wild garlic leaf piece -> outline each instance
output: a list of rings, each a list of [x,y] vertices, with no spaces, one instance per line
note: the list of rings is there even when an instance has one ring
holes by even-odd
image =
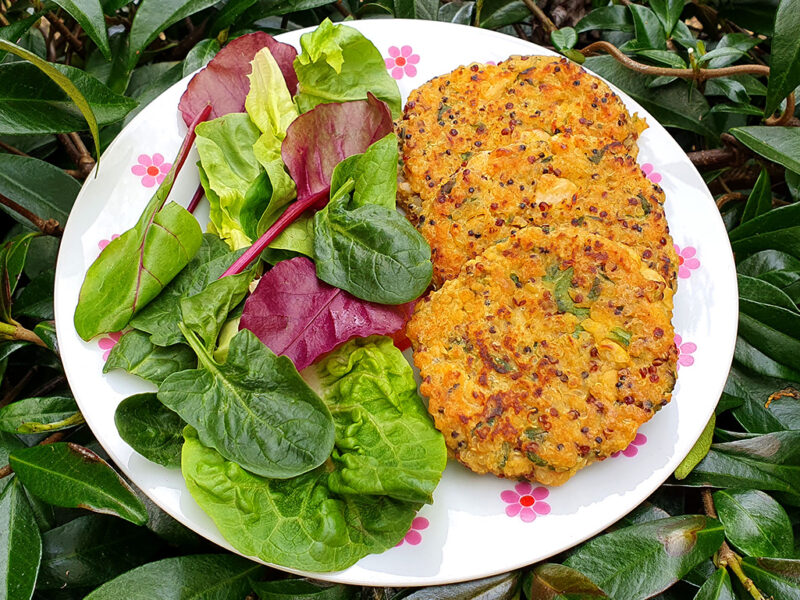
[[[294,477],[317,467],[330,455],[334,440],[334,428],[330,413],[322,401],[302,379],[289,358],[276,356],[248,330],[239,331],[231,340],[226,362],[218,364],[194,333],[181,324],[183,334],[198,356],[200,368],[172,374],[159,386],[158,399],[196,429],[203,444],[217,450],[221,455],[253,473],[272,478]]]

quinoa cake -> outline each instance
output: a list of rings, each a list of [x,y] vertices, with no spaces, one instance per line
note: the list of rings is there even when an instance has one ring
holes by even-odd
[[[437,196],[420,202],[416,218],[410,217],[431,246],[435,286],[457,276],[463,264],[497,241],[528,225],[568,227],[595,233],[630,246],[651,272],[648,277],[665,282],[675,289],[677,260],[664,211],[664,194],[661,188],[649,180],[621,142],[613,142],[599,148],[594,145],[595,139],[577,134],[559,134],[543,140],[522,138],[519,143],[475,154],[442,185]]]
[[[561,485],[580,469],[627,447],[634,438],[638,427],[669,402],[676,377],[677,352],[674,345],[669,288],[651,279],[645,266],[631,248],[577,228],[542,228],[532,225],[516,231],[465,264],[459,276],[418,303],[406,330],[422,377],[421,393],[429,399],[429,410],[438,429],[444,433],[450,454],[475,472],[536,481],[546,485]]]
[[[426,201],[436,195],[442,182],[448,178],[474,153],[489,150],[516,142],[522,135],[537,131],[543,137],[560,133],[576,133],[596,138],[595,147],[600,148],[615,141],[622,143],[635,158],[636,154],[636,138],[647,127],[643,120],[629,114],[620,98],[601,80],[567,59],[548,56],[515,56],[497,65],[474,64],[460,67],[449,73],[433,79],[411,93],[398,126],[402,164],[399,200],[402,208],[413,214],[419,198]]]

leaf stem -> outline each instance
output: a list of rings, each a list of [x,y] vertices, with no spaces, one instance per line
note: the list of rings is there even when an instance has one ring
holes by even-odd
[[[315,205],[326,197],[329,193],[329,188],[301,200],[294,202],[287,209],[270,228],[239,257],[220,277],[242,273],[279,234],[309,208]]]
[[[30,342],[43,347],[47,348],[46,343],[35,333],[19,324],[0,323],[0,339],[12,339]]]
[[[29,157],[29,155],[22,151],[12,146],[7,144],[0,139],[0,149],[12,154],[25,157]]]
[[[189,204],[186,209],[190,213],[194,214],[194,212],[199,204],[205,193],[202,184],[199,184]]]
[[[629,57],[611,43],[604,41],[595,41],[579,51],[586,56],[593,55],[601,52],[605,52],[630,69],[642,74],[656,76],[675,77],[694,80],[700,83],[710,79],[734,75],[747,74],[762,76],[770,76],[770,67],[763,65],[749,64],[724,67],[712,69],[696,68],[692,69],[680,68],[659,67],[643,64]],[[766,125],[783,125],[791,119],[794,113],[795,101],[793,92],[787,97],[785,111],[778,117],[770,117],[765,120]]]
[[[754,583],[744,572],[741,566],[741,557],[731,549],[727,542],[724,540],[715,557],[714,563],[720,568],[729,568],[736,576],[754,600],[767,600]],[[702,488],[701,493],[705,513],[712,518],[718,518],[717,512],[714,505],[712,493],[710,488]]]
[[[53,12],[46,12],[45,17],[50,24],[57,29],[60,34],[77,50],[82,50],[83,44]]]
[[[545,30],[549,37],[550,34],[558,29],[552,21],[537,4],[534,0],[523,0],[527,7],[536,18]]]

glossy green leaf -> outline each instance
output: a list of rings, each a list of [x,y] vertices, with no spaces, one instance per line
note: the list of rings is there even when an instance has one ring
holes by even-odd
[[[650,0],[649,5],[660,21],[667,36],[670,36],[676,24],[679,20],[686,0]]]
[[[770,496],[760,490],[721,490],[714,493],[713,498],[720,520],[725,528],[727,539],[742,552],[750,556],[760,557],[787,558],[792,557],[794,550],[794,541],[791,523],[788,516],[782,506]]]
[[[98,47],[107,60],[111,60],[111,55],[103,10],[99,0],[53,0],[62,8],[74,18],[86,33]]]
[[[747,312],[756,319],[759,315],[758,307],[770,307],[789,313],[800,314],[800,310],[790,297],[777,286],[766,280],[748,276],[740,273],[737,277],[740,297],[752,311]]]
[[[32,279],[21,291],[14,303],[13,314],[16,318],[27,317],[36,320],[54,320],[54,271],[45,271]]]
[[[258,2],[258,0],[230,0],[220,9],[210,28],[211,32],[215,35],[222,30],[233,25],[237,18],[250,8],[250,7]]]
[[[447,585],[434,586],[417,589],[401,597],[405,600],[464,600],[468,599],[483,600],[514,600],[518,597],[519,577],[519,571],[511,571],[511,572],[472,581]]]
[[[779,250],[767,250],[754,254],[737,265],[737,271],[743,275],[762,279],[782,289],[798,279],[789,275],[796,272],[800,274],[800,260]]]
[[[800,431],[780,431],[735,441],[713,444],[708,454],[682,483],[690,485],[706,485],[714,487],[724,487],[769,490],[796,495],[800,485]]]
[[[39,21],[44,11],[39,11],[29,16],[15,20],[9,25],[0,28],[0,39],[15,43],[19,42],[21,37]],[[0,49],[0,62],[8,55],[6,51]]]
[[[270,477],[293,477],[317,467],[328,457],[333,446],[334,428],[328,409],[302,379],[288,357],[275,355],[248,330],[241,330],[231,341],[226,363],[218,364],[193,333],[182,327],[183,332],[199,359],[200,368],[170,375],[160,386],[158,399],[198,430],[201,441],[251,472]]]
[[[700,93],[690,93],[690,89],[684,82],[678,81],[654,90],[647,87],[650,77],[639,74],[626,68],[610,56],[588,57],[585,67],[606,78],[629,94],[665,126],[671,126],[692,131],[701,135],[716,136],[712,123],[706,121],[705,116],[710,106]]]
[[[771,183],[768,171],[763,168],[748,198],[742,218],[743,223],[769,211],[772,207],[772,200]]]
[[[183,443],[182,430],[186,423],[177,414],[159,402],[155,393],[144,393],[131,396],[122,401],[117,407],[114,418],[116,426],[121,438],[135,450],[149,460],[167,467],[179,467],[181,450]]]
[[[15,478],[6,484],[0,495],[0,597],[9,600],[29,600],[33,592],[41,559],[42,545],[38,527],[19,478]]]
[[[455,1],[440,5],[438,20],[444,22],[448,22],[466,25],[471,24],[473,15],[475,8],[475,2],[465,2]]]
[[[45,532],[42,536],[42,560],[36,587],[44,590],[96,586],[149,560],[160,551],[156,538],[145,528],[132,525],[124,521],[103,515],[88,514]]]
[[[302,579],[285,579],[275,581],[254,583],[254,589],[260,600],[348,600],[358,597],[358,587],[345,586],[340,584],[328,585],[316,583]]]
[[[138,567],[106,583],[89,594],[84,600],[155,600],[241,600],[251,591],[251,580],[260,579],[267,571],[265,567],[244,558],[230,554],[196,554],[165,559]]]
[[[566,27],[555,31],[551,32],[550,37],[555,48],[560,52],[573,48],[577,42],[578,38],[577,34],[574,28],[570,27]]]
[[[333,495],[326,485],[328,473],[324,466],[290,479],[270,479],[259,477],[226,460],[218,452],[202,445],[194,429],[188,426],[184,431],[185,441],[182,456],[182,471],[191,495],[212,519],[230,544],[241,553],[292,568],[313,571],[331,571],[346,568],[367,554],[383,551],[394,546],[406,534],[416,511],[421,505],[393,500],[385,496]]]
[[[692,470],[706,455],[711,447],[716,419],[716,415],[712,414],[706,426],[690,451],[680,464],[674,473],[674,477],[679,480],[684,479]]]
[[[796,371],[800,371],[800,340],[784,332],[780,329],[765,323],[740,311],[739,320],[739,335],[748,342],[755,346],[770,358]],[[792,315],[797,319],[796,315],[785,310],[783,316]]]
[[[45,344],[49,349],[57,355],[59,354],[58,341],[57,335],[55,327],[55,323],[52,319],[48,321],[43,321],[34,326],[33,331]]]
[[[764,594],[777,599],[800,597],[800,560],[777,559],[771,558],[757,558],[745,557],[742,562],[742,568],[745,574],[752,579],[759,590]]]
[[[580,34],[587,31],[598,29],[602,29],[614,31],[628,32],[632,33],[634,30],[634,24],[630,13],[625,6],[619,5],[613,5],[596,8],[584,16],[575,26],[576,32]]]
[[[136,330],[124,334],[110,352],[102,371],[107,373],[115,369],[122,369],[132,374],[158,385],[171,374],[196,367],[197,361],[193,351],[187,345],[179,344],[163,347],[154,345],[147,333]]]
[[[0,431],[0,466],[8,464],[8,458],[10,453],[18,449],[27,447],[16,435]]]
[[[31,63],[44,73],[63,90],[76,105],[87,122],[94,141],[95,147],[98,157],[100,145],[98,123],[92,107],[80,88],[76,86],[64,72],[68,67],[55,65],[42,59],[31,52],[13,43],[0,39],[0,50],[5,50]],[[5,100],[2,104],[6,104]]]
[[[609,595],[614,598],[647,598],[664,590],[680,579],[699,563],[712,555],[720,546],[724,538],[722,524],[705,516],[693,515],[683,515],[632,526],[596,537],[580,547],[564,561],[565,565],[582,572]]]
[[[729,132],[736,137],[739,141],[752,150],[770,160],[784,166],[791,171],[800,172],[800,129],[793,127],[755,126],[732,128]]]
[[[216,0],[142,0],[139,4],[129,35],[129,48],[127,60],[127,70],[132,70],[139,61],[142,53],[157,36],[171,25],[191,15],[207,8],[215,4]]]
[[[748,369],[760,375],[785,379],[795,381],[800,381],[800,372],[793,369],[776,361],[754,346],[746,341],[741,337],[737,337],[734,356],[735,360],[739,362]]]
[[[716,570],[712,576],[705,581],[695,596],[693,600],[736,600],[731,584],[730,577],[726,569],[721,568]]]
[[[151,342],[159,346],[169,346],[185,342],[178,325],[180,321],[180,299],[190,297],[200,292],[221,276],[240,254],[231,252],[227,244],[214,234],[204,234],[198,251],[189,263],[161,293],[147,306],[134,316],[130,323],[135,328],[149,333]]]
[[[708,68],[718,68],[726,66],[734,62],[744,55],[750,50],[760,43],[760,40],[745,33],[730,33],[725,35],[721,38],[714,51],[722,49],[733,49],[739,52],[725,56],[720,55],[716,58],[712,58],[708,64]]]
[[[536,566],[523,585],[526,597],[539,600],[603,600],[609,597],[594,582],[579,571],[561,564],[544,563]]]
[[[206,66],[211,59],[218,53],[221,48],[219,41],[216,39],[206,39],[201,41],[192,48],[184,60],[183,65],[183,76],[186,76]]]
[[[488,29],[498,29],[523,20],[531,13],[522,0],[484,0],[476,18],[476,25]]]
[[[800,83],[800,39],[797,34],[800,29],[800,0],[781,0],[775,15],[775,22],[774,33],[771,41],[770,72],[765,109],[765,115],[769,116],[777,109],[779,105]],[[800,169],[792,169],[798,173]]]
[[[733,415],[745,431],[755,433],[770,433],[775,431],[800,429],[800,394],[797,390],[800,386],[781,379],[769,378],[750,373],[734,363],[725,386],[726,395],[739,399],[741,403],[732,410]]]
[[[53,397],[29,398],[15,402],[0,408],[0,430],[12,433],[18,433],[23,434],[55,430],[84,423],[82,418],[76,419],[76,412],[79,418],[78,408],[72,396],[55,396]]]
[[[631,12],[634,25],[635,37],[638,48],[666,49],[666,36],[664,28],[661,22],[654,12],[650,8],[640,5],[631,3],[627,6]]]
[[[32,240],[39,234],[35,233],[23,233],[4,242],[0,247],[0,280],[2,284],[0,288],[0,319],[6,323],[11,323],[11,310],[14,294],[24,267]]]
[[[103,460],[93,452],[76,444],[62,442],[16,450],[10,454],[10,465],[28,491],[51,504],[71,508],[83,508],[96,512],[115,515],[137,524],[143,524],[148,519],[143,505],[127,483]]]

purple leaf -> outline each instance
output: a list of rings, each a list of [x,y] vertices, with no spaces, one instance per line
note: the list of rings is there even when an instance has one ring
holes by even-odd
[[[365,152],[370,145],[393,131],[391,112],[387,104],[368,93],[368,99],[341,103],[322,104],[299,116],[288,128],[281,150],[281,156],[297,188],[298,202],[310,197],[327,198],[333,171],[337,164],[352,155]]]
[[[403,328],[408,313],[406,305],[388,306],[362,301],[317,279],[314,263],[305,257],[299,257],[279,263],[262,277],[255,291],[246,300],[239,329],[249,329],[275,353],[289,357],[300,371],[310,365],[320,356],[353,337],[364,337],[376,334],[392,334]]]
[[[191,123],[196,115],[208,104],[212,105],[211,119],[235,112],[245,112],[245,100],[250,88],[250,82],[248,76],[251,72],[251,62],[258,51],[264,47],[268,47],[279,66],[289,89],[293,95],[296,91],[298,81],[292,64],[298,52],[291,46],[277,41],[271,36],[263,32],[254,32],[240,37],[230,42],[209,62],[207,66],[193,77],[180,100],[179,108],[187,125]]]

